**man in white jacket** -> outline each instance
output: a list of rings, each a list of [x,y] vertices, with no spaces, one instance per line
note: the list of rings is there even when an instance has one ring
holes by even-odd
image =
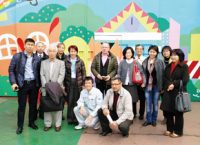
[[[133,118],[132,105],[132,98],[130,94],[127,90],[122,87],[122,83],[120,78],[118,77],[114,77],[113,79],[112,77],[111,84],[112,88],[108,90],[104,99],[102,107],[98,112],[98,115],[102,129],[102,131],[100,134],[100,135],[105,136],[113,131],[115,131],[119,130],[122,134],[124,137],[128,137],[129,133],[129,128],[132,123]]]
[[[94,87],[93,86],[93,78],[91,77],[86,77],[84,81],[84,87],[85,87],[81,92],[79,100],[77,102],[78,105],[74,108],[74,112],[77,119],[79,123],[75,128],[77,130],[87,127],[92,127],[96,130],[97,129],[99,129],[99,125],[98,121],[99,121],[97,114],[97,112],[101,107],[103,99],[103,95],[100,90]]]

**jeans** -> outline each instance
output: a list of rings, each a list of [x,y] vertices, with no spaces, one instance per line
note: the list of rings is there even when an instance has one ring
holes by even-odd
[[[154,86],[153,85],[152,90],[148,90],[148,88],[145,89],[145,93],[146,105],[146,121],[149,123],[154,123],[152,122],[156,123],[157,122],[158,110],[158,103],[159,95],[159,91],[157,87],[158,86]]]

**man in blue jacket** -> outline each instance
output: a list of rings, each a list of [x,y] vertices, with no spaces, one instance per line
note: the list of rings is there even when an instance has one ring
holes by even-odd
[[[17,123],[18,127],[16,131],[17,134],[21,134],[23,130],[25,111],[26,106],[27,96],[29,96],[29,127],[36,130],[38,129],[37,124],[36,126],[34,122],[37,111],[37,88],[39,85],[39,64],[40,60],[38,56],[37,55],[33,53],[33,50],[35,45],[35,41],[31,38],[27,38],[25,41],[25,45],[24,46],[25,50],[22,52],[15,54],[12,59],[9,68],[9,79],[12,86],[13,91],[17,91],[18,101],[18,119]]]

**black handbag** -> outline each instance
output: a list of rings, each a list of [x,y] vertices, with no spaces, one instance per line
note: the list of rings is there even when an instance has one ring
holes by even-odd
[[[183,89],[183,83],[181,79],[180,84],[179,90],[178,94],[175,99],[175,107],[177,111],[182,112],[190,112],[191,110],[191,105],[190,94],[188,92],[184,92]]]

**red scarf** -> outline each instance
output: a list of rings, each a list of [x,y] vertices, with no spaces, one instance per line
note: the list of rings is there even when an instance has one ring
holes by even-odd
[[[171,63],[170,74],[171,76],[172,74],[172,73],[177,65],[179,63],[173,63],[175,62]]]

